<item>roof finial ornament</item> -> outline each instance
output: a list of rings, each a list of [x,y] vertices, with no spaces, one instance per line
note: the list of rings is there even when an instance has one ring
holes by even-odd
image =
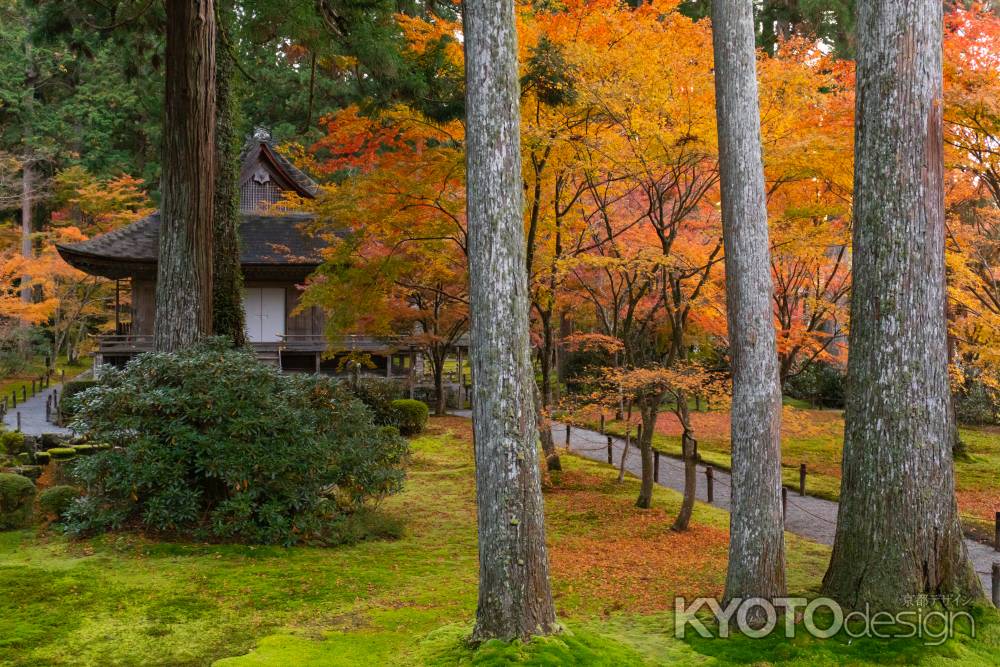
[[[258,141],[264,141],[269,142],[271,139],[271,134],[269,129],[263,126],[255,126],[253,133],[253,138]]]

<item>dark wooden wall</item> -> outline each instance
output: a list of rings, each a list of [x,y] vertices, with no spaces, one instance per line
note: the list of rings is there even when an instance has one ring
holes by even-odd
[[[134,335],[153,335],[155,312],[155,281],[148,280],[132,279],[132,330]]]

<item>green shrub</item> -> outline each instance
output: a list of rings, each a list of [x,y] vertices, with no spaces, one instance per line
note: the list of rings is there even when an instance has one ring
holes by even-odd
[[[98,451],[96,446],[86,444],[82,444],[72,447],[78,455],[89,455],[94,453]]]
[[[381,425],[396,425],[396,415],[392,405],[394,400],[402,398],[402,389],[399,384],[388,380],[382,380],[374,378],[360,379],[357,383],[345,381],[344,386],[367,407],[372,413],[375,423]]]
[[[30,523],[35,493],[35,486],[29,478],[20,475],[9,473],[0,473],[0,530],[24,527]]]
[[[75,461],[71,472],[86,491],[67,511],[64,524],[72,535],[133,525],[257,543],[323,542],[336,522],[368,501],[401,489],[408,445],[395,428],[375,425],[370,411],[335,381],[317,376],[284,375],[271,366],[258,362],[250,351],[229,349],[223,341],[214,339],[177,354],[151,353],[134,358],[124,369],[104,374],[100,387],[85,394],[72,427],[92,435],[92,440],[115,446]]]
[[[421,433],[426,424],[429,416],[429,409],[426,403],[417,400],[407,399],[396,399],[391,404],[400,433],[404,435],[415,435]]]
[[[87,390],[99,385],[98,380],[75,380],[64,383],[60,397],[59,406],[63,421],[68,422],[74,415],[82,398],[81,394]]]
[[[35,464],[40,465],[45,465],[49,463],[51,459],[51,455],[46,451],[41,451],[34,454],[34,460]]]
[[[801,372],[786,381],[786,393],[794,398],[807,401],[816,406],[827,408],[843,408],[845,396],[844,390],[845,382],[845,375],[843,370],[835,365],[818,362],[811,364]]]
[[[81,494],[77,488],[67,485],[57,485],[44,490],[38,495],[38,503],[39,507],[45,514],[60,518],[72,504]]]
[[[4,453],[14,455],[24,451],[25,441],[25,437],[23,433],[15,431],[0,431],[0,454]]]
[[[48,453],[52,460],[66,460],[74,458],[77,453],[76,449],[72,447],[61,447],[48,450]]]

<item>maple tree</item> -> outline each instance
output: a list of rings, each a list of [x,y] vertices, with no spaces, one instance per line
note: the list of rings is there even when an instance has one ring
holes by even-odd
[[[152,207],[141,180],[127,175],[104,179],[96,178],[82,167],[71,167],[53,176],[53,201],[58,208],[53,212],[45,229],[33,235],[33,243],[38,249],[32,258],[24,258],[17,252],[9,234],[1,238],[0,265],[0,305],[4,315],[19,318],[28,325],[46,325],[51,331],[53,352],[75,359],[88,334],[107,326],[109,310],[108,305],[112,300],[114,283],[110,280],[88,275],[67,265],[58,254],[56,244],[80,242],[94,235],[118,228],[152,213]],[[29,302],[22,302],[14,285],[25,274],[31,276],[29,285],[35,297]]]
[[[946,198],[948,209],[948,256],[951,348],[953,380],[960,397],[985,391],[994,419],[1000,404],[1000,274],[1000,157],[996,150],[1000,134],[1000,17],[978,2],[967,9],[958,7],[946,15],[944,49],[946,158],[948,163]]]

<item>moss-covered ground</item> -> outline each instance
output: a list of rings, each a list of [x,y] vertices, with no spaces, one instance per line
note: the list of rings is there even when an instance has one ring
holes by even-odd
[[[468,421],[456,418],[432,419],[428,432],[413,441],[414,455],[405,492],[382,503],[381,511],[405,521],[405,536],[395,541],[371,541],[340,549],[255,547],[164,542],[153,537],[121,534],[74,542],[45,529],[0,533],[0,664],[11,665],[499,665],[782,664],[809,665],[925,664],[984,665],[1000,663],[1000,627],[993,611],[978,611],[976,638],[963,634],[932,649],[915,640],[884,641],[810,638],[728,639],[674,638],[673,596],[719,595],[725,580],[727,515],[713,507],[698,505],[690,532],[678,534],[668,529],[680,497],[658,488],[653,511],[635,509],[636,480],[617,484],[611,467],[564,455],[565,472],[548,476],[545,486],[552,575],[558,615],[567,630],[560,636],[528,643],[468,645],[466,641],[475,609],[477,573],[473,469]],[[828,548],[788,536],[789,590],[807,595],[817,590],[828,558]]]

